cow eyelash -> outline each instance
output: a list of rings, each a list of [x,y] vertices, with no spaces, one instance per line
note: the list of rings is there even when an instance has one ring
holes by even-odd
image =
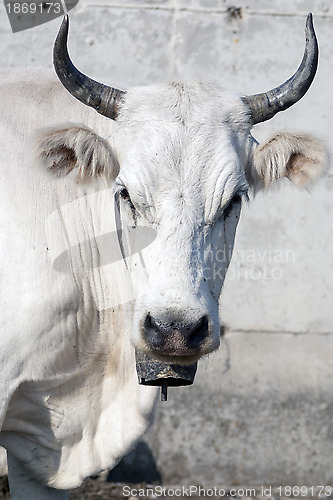
[[[120,190],[120,196],[126,201],[128,201],[132,203],[131,200],[128,190],[125,188],[124,188]]]
[[[135,212],[135,208],[130,196],[130,195],[127,189],[126,188],[122,188],[119,192],[119,194],[124,201],[129,204],[133,212],[134,210]]]
[[[240,203],[242,202],[242,198],[243,196],[247,197],[247,194],[245,193],[236,193],[227,205],[223,211],[223,218],[226,220],[230,214],[235,204]]]
[[[118,192],[118,193],[123,200],[128,204],[131,210],[132,214],[133,217],[136,218],[136,209],[132,201],[129,193],[127,189],[128,188],[122,187]]]

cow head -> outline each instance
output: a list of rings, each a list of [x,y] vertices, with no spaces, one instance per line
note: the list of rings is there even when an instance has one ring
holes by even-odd
[[[133,228],[139,225],[154,228],[157,236],[144,255],[144,276],[133,280],[136,295],[131,342],[137,348],[164,362],[191,363],[219,346],[220,333],[218,307],[220,293],[230,260],[242,203],[247,199],[249,189],[259,190],[285,176],[299,187],[306,186],[323,172],[325,161],[325,154],[321,145],[313,138],[286,133],[278,134],[260,146],[251,135],[253,125],[266,120],[298,101],[308,89],[316,73],[318,49],[310,14],[306,29],[306,47],[303,61],[294,76],[282,85],[264,94],[244,97],[229,94],[215,86],[199,84],[176,84],[131,90],[126,93],[95,82],[78,71],[70,61],[67,50],[68,19],[64,20],[55,44],[54,60],[56,72],[64,86],[78,99],[118,123],[112,147],[92,131],[82,128],[63,130],[52,144],[46,142],[44,150],[67,151],[62,157],[48,154],[49,168],[78,169],[84,173],[112,172],[116,162],[120,165],[119,174],[114,173],[114,192],[123,226]],[[77,134],[83,135],[90,146],[77,151]],[[130,275],[136,276],[134,265]]]

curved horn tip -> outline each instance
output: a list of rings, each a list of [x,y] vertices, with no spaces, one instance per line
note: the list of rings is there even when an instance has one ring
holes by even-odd
[[[313,21],[313,17],[312,13],[310,13],[307,15],[305,33],[307,38],[311,37],[316,38],[315,30],[314,28]]]
[[[68,34],[69,26],[69,16],[66,14],[63,19],[59,30],[59,33],[66,34],[66,35]]]
[[[306,20],[306,28],[312,30],[312,31],[314,30],[313,23],[313,17],[312,13],[308,13]]]
[[[61,44],[65,44],[67,43],[69,28],[69,19],[68,15],[65,15],[62,21],[62,23],[59,29],[55,42],[55,48],[59,43]]]

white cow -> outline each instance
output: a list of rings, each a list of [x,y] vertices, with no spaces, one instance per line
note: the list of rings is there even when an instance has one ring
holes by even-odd
[[[278,88],[255,96],[239,97],[214,86],[202,84],[175,84],[133,89],[125,93],[99,84],[79,72],[71,63],[66,49],[68,20],[64,20],[56,42],[54,62],[61,83],[51,74],[38,72],[1,74],[0,88],[1,102],[1,170],[0,195],[1,307],[0,444],[7,449],[12,499],[63,499],[88,476],[113,467],[144,433],[151,421],[157,389],[138,385],[134,359],[134,347],[163,362],[192,363],[219,346],[218,301],[228,261],[214,281],[210,273],[217,250],[232,248],[241,205],[249,189],[259,190],[286,176],[299,187],[307,186],[323,172],[326,156],[318,140],[305,136],[281,132],[260,147],[251,135],[251,128],[298,101],[309,88],[316,71],[318,52],[311,16],[307,19],[305,57],[294,76]],[[123,225],[119,240],[110,237],[117,229],[117,221]],[[136,245],[139,227],[146,240]]]

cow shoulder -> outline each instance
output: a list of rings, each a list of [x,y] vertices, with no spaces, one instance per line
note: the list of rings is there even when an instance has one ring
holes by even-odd
[[[105,177],[114,179],[118,173],[119,169],[118,163],[115,155],[109,143],[99,135],[89,128],[84,125],[78,124],[66,124],[60,126],[50,127],[40,130],[35,135],[34,140],[35,154],[41,165],[47,170],[51,172],[58,177],[62,177],[72,172],[76,175],[77,180],[83,180],[95,177]]]

